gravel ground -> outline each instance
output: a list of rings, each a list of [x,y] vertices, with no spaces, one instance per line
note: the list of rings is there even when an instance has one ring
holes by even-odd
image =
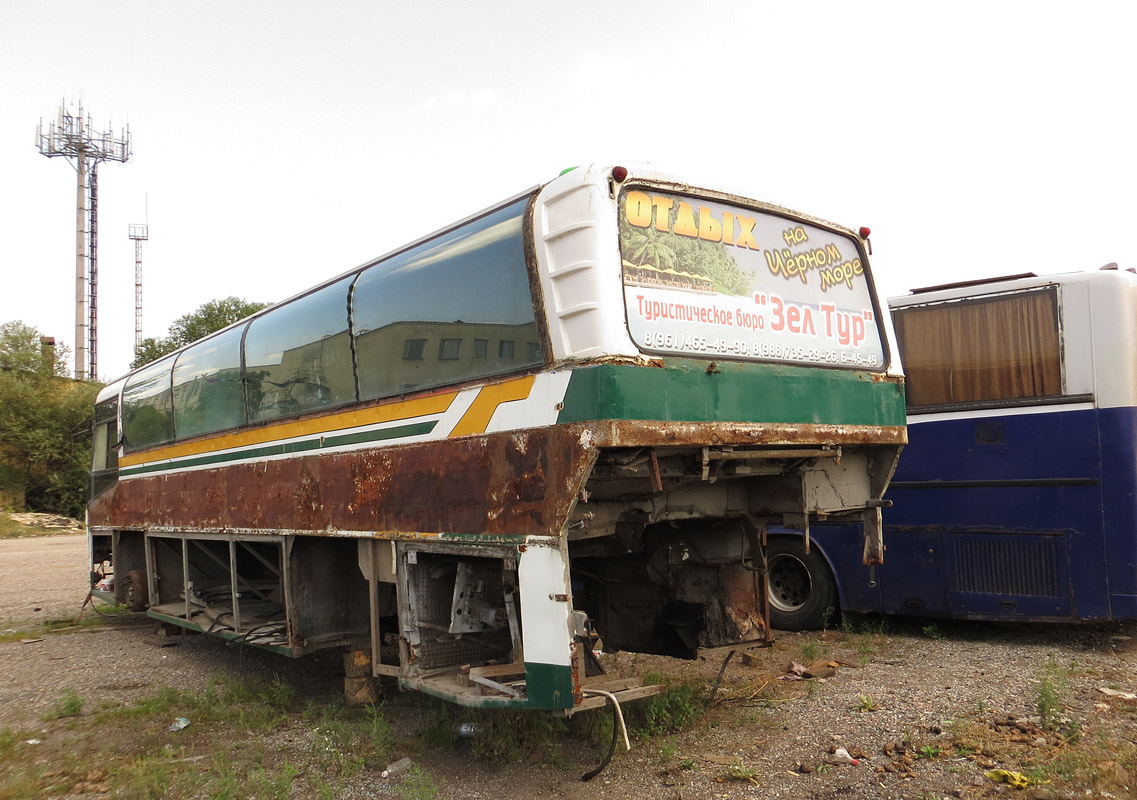
[[[521,764],[495,767],[472,759],[467,749],[432,751],[411,743],[407,750],[434,779],[443,797],[508,800],[554,797],[603,798],[863,798],[1098,797],[1135,797],[1137,785],[1126,770],[1137,766],[1137,702],[1103,694],[1100,688],[1137,692],[1137,624],[1055,626],[870,620],[867,628],[811,634],[781,634],[773,649],[756,651],[751,665],[733,659],[726,668],[716,703],[703,724],[675,736],[636,741],[595,780],[581,784],[579,775],[602,756],[597,747],[578,740],[565,741],[556,757],[540,756]],[[339,658],[333,654],[292,661],[201,636],[178,637],[177,647],[147,647],[141,642],[155,631],[143,616],[75,635],[46,635],[42,641],[0,643],[0,730],[44,726],[40,718],[53,701],[70,689],[95,704],[103,700],[123,702],[161,686],[204,687],[219,676],[277,672],[297,687],[300,697],[334,698],[342,685]],[[0,629],[21,629],[40,621],[76,616],[85,597],[86,545],[82,536],[0,540]],[[1070,744],[1039,726],[1039,679],[1049,676],[1060,682],[1060,723],[1068,733],[1076,723],[1093,780],[1083,774],[1019,792],[983,776],[989,768],[1020,770],[1024,763],[1055,763],[1072,753]],[[611,674],[655,670],[677,679],[714,679],[723,662],[683,662],[623,653],[603,657]],[[782,682],[788,663],[814,658],[838,661],[834,675],[822,681]],[[401,734],[413,734],[424,718],[421,702],[401,694],[386,707]],[[365,771],[343,796],[357,798],[395,796],[400,788]],[[861,757],[858,766],[827,764],[835,746]],[[968,758],[951,748],[963,731],[980,743]],[[731,780],[730,763],[738,763],[754,780]]]

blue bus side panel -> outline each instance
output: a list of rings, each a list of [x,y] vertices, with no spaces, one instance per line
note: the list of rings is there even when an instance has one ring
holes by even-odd
[[[1111,617],[1118,619],[1137,617],[1137,409],[1131,408],[1102,409],[1099,413],[1100,436],[1102,457],[1102,500],[1105,536],[1104,555],[1111,607]]]
[[[887,497],[895,504],[884,512],[885,562],[877,571],[879,600],[874,608],[872,594],[862,588],[867,570],[860,562],[860,526],[814,526],[811,533],[835,568],[843,609],[855,611],[994,619],[1119,618],[1137,616],[1137,459],[1137,419],[1133,409],[1063,411],[920,423],[909,426],[910,439]]]
[[[870,569],[862,563],[863,545],[861,524],[849,525],[818,525],[811,526],[811,544],[823,554],[832,566],[838,590],[839,603],[842,610],[863,613],[880,613],[882,606],[880,566],[875,569],[875,586],[870,586]]]

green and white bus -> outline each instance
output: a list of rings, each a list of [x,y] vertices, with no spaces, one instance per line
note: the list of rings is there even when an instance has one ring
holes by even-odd
[[[325,282],[135,371],[103,389],[97,400],[89,525],[92,561],[110,595],[165,623],[296,656],[327,648],[343,648],[358,677],[393,676],[401,685],[470,706],[578,710],[655,691],[593,674],[593,646],[690,658],[717,648],[738,649],[770,641],[764,540],[767,524],[808,531],[810,520],[848,518],[864,522],[866,564],[880,560],[880,505],[906,437],[903,382],[885,306],[875,292],[866,252],[867,228],[857,232],[724,191],[700,187],[641,168],[596,165],[575,170]]]

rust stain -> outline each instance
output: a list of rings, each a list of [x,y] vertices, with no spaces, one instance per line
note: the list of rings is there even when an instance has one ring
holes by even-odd
[[[119,481],[90,505],[90,522],[97,526],[144,529],[154,527],[217,529],[340,531],[410,531],[430,533],[480,533],[506,535],[558,535],[595,459],[595,445],[561,427],[516,433],[503,433],[400,447],[327,454],[315,454]]]

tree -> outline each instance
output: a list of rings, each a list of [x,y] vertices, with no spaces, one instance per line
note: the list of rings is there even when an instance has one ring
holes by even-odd
[[[68,373],[66,359],[69,351],[64,345],[46,347],[38,330],[18,320],[0,324],[0,370],[64,376]]]
[[[144,365],[267,307],[268,303],[249,301],[231,296],[220,300],[207,302],[191,313],[181,316],[171,324],[165,337],[144,339],[136,347],[132,368]]]
[[[0,495],[23,499],[29,509],[81,517],[86,498],[90,451],[90,415],[101,384],[74,381],[66,378],[66,348],[43,349],[39,331],[18,321],[0,324]]]

